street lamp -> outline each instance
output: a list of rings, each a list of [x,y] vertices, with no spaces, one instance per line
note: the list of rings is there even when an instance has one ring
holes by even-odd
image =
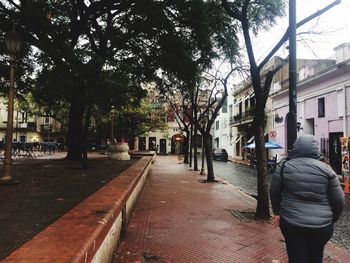
[[[0,184],[11,184],[19,182],[13,179],[12,174],[12,148],[13,126],[13,120],[14,98],[14,71],[16,56],[20,50],[21,42],[20,38],[18,34],[15,30],[15,26],[14,24],[12,31],[6,34],[5,39],[6,49],[10,56],[10,84],[8,92],[8,111],[7,126],[5,146],[5,154],[3,164],[3,174],[0,180]]]
[[[114,122],[115,114],[115,110],[114,106],[112,106],[111,115],[111,143],[113,144],[115,142],[114,139]]]

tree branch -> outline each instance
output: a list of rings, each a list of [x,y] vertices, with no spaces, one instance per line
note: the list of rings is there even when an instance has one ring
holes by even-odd
[[[321,15],[333,7],[341,3],[343,1],[341,0],[336,0],[330,4],[314,13],[297,23],[296,26],[298,28],[315,18]],[[260,64],[259,63],[258,69],[261,70],[262,68],[271,58],[287,40],[289,37],[289,27],[288,27],[285,33],[281,38],[277,44],[275,46]]]
[[[264,86],[263,91],[261,95],[262,95],[263,104],[265,105],[269,95],[271,87],[271,84],[274,76],[288,61],[288,59],[284,59],[279,65],[272,70],[271,70],[266,74]]]

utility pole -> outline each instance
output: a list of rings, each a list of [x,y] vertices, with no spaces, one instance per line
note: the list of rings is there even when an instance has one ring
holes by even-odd
[[[295,141],[297,137],[297,131],[296,127],[297,119],[297,77],[296,72],[297,68],[296,53],[296,0],[290,0],[289,3],[289,112],[287,116],[287,146],[288,150],[291,150]]]
[[[10,84],[8,92],[8,106],[7,125],[5,141],[5,150],[3,164],[3,171],[2,176],[0,179],[0,185],[14,184],[19,182],[18,180],[14,180],[12,174],[13,170],[12,155],[13,126],[13,121],[14,99],[14,70],[16,62],[16,56],[19,53],[21,45],[21,40],[19,34],[15,30],[15,25],[14,23],[12,31],[6,34],[5,38],[5,42],[7,50],[10,56]]]

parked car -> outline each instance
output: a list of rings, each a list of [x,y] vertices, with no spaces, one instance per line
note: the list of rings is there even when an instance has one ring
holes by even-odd
[[[221,148],[216,148],[218,149],[213,149],[212,154],[212,158],[215,160],[221,160],[227,162],[228,160],[228,154],[226,150]]]

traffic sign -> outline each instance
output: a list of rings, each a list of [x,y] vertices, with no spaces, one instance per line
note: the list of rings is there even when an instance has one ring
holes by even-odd
[[[273,130],[269,132],[269,136],[272,138],[275,138],[277,135],[276,131]]]

